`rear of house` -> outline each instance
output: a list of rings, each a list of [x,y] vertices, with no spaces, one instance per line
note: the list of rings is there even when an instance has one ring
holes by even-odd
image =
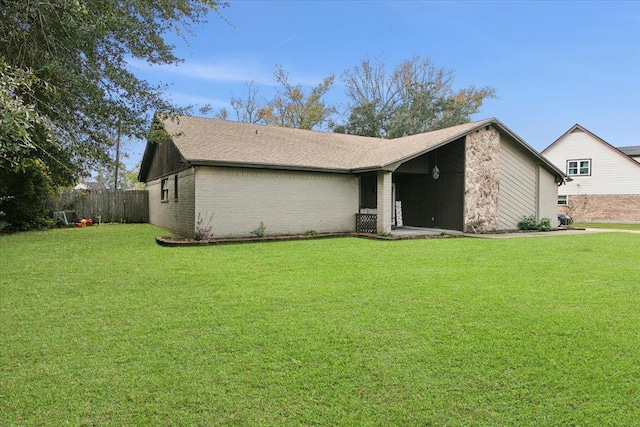
[[[309,231],[324,232],[342,232],[359,231],[356,218],[365,216],[370,220],[366,231],[387,232],[399,225],[469,231],[513,230],[524,216],[554,219],[556,212],[557,185],[563,182],[563,174],[497,120],[491,119],[418,135],[389,140],[188,117],[181,117],[177,122],[165,121],[166,137],[159,143],[147,143],[139,179],[146,182],[149,192],[150,222],[184,236],[192,236],[197,225],[211,225],[213,237],[246,236],[264,223],[267,234],[297,234]]]

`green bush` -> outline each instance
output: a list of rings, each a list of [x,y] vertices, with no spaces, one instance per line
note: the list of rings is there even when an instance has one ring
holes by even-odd
[[[534,215],[530,215],[524,217],[518,224],[518,228],[521,230],[529,230],[546,231],[550,231],[552,227],[551,222],[549,218],[543,218],[538,221]]]
[[[20,169],[13,169],[4,164],[0,164],[0,199],[2,204],[3,222],[2,228],[16,231],[51,227],[55,225],[49,204],[56,187],[52,179],[49,168],[41,161],[37,159],[23,161]]]
[[[539,223],[539,230],[542,231],[550,231],[552,227],[551,222],[552,221],[548,218],[542,218]]]
[[[259,226],[257,228],[250,232],[250,234],[256,237],[263,237],[265,236],[266,228],[265,223],[261,221]]]

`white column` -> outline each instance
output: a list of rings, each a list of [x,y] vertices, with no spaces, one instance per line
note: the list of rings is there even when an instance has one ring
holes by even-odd
[[[392,189],[391,191],[392,183],[392,173],[387,171],[378,171],[377,176],[377,231],[378,233],[391,231],[391,211],[392,205],[391,201]]]

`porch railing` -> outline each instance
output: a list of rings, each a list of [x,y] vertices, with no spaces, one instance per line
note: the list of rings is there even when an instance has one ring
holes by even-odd
[[[377,214],[370,214],[356,213],[356,232],[363,233],[377,233]]]

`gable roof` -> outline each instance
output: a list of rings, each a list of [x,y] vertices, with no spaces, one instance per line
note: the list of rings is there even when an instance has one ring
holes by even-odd
[[[384,139],[244,123],[215,119],[181,116],[173,120],[167,119],[162,123],[184,160],[192,165],[230,166],[353,173],[381,170],[394,170],[399,164],[454,141],[476,130],[491,125],[517,142],[531,157],[535,158],[562,181],[564,174],[495,118],[464,124],[430,132],[393,139]],[[146,180],[151,156],[154,150],[148,142],[139,176],[140,180]]]
[[[607,142],[603,139],[599,137],[577,123],[566,132],[555,141],[543,150],[542,153],[543,154],[553,147],[558,144],[566,137],[573,132],[577,130],[578,131],[584,132],[591,136],[591,137],[627,160],[632,162],[640,167],[640,163],[634,160],[631,155],[623,151],[622,148],[631,149],[636,148],[640,149],[640,146],[629,147],[625,147],[617,148]],[[640,151],[638,151],[638,155],[640,155]]]

